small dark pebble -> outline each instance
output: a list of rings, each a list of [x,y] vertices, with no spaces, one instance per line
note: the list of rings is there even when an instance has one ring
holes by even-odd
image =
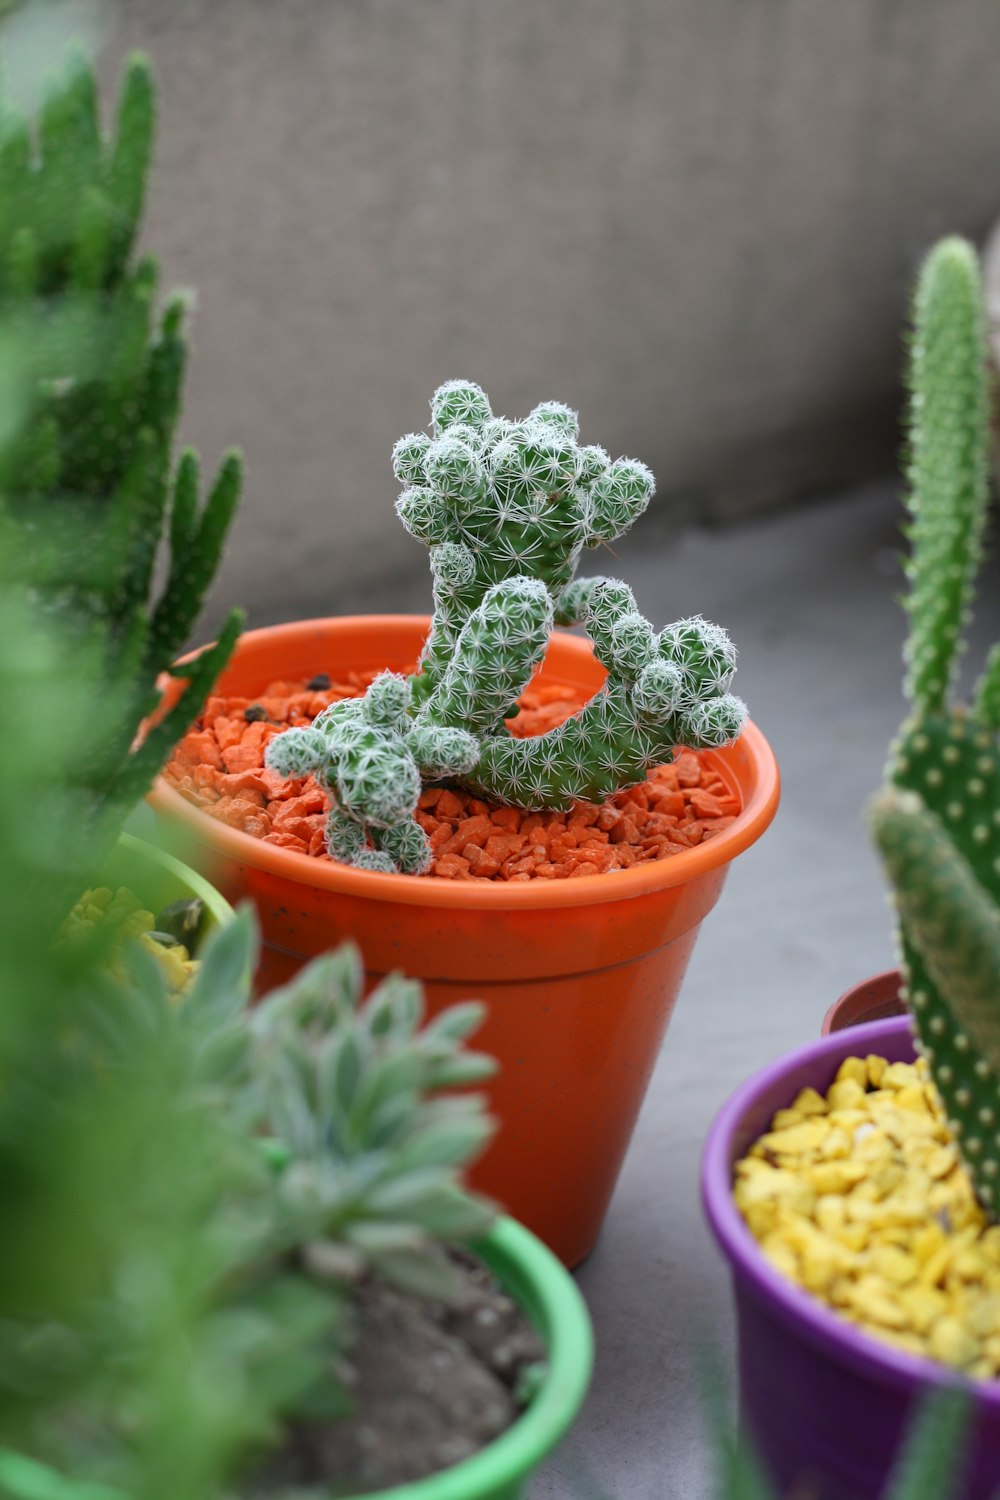
[[[257,704],[252,704],[245,709],[243,715],[245,721],[250,723],[267,720],[268,716],[267,710],[261,705]]]
[[[324,673],[320,673],[310,679],[306,685],[306,690],[316,692],[329,690],[331,686],[331,679],[329,675]]]

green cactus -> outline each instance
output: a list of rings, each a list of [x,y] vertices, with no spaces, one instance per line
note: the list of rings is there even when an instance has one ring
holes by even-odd
[[[423,783],[448,778],[484,797],[528,810],[569,808],[576,800],[599,800],[640,781],[679,746],[718,747],[736,738],[745,719],[745,706],[728,692],[736,652],[724,631],[697,617],[677,622],[657,634],[639,612],[630,589],[613,579],[573,577],[581,552],[622,534],[647,506],[655,485],[649,469],[632,459],[611,460],[602,448],[577,444],[577,414],[557,402],[541,403],[522,423],[494,417],[484,391],[470,382],[450,381],[436,392],[431,404],[434,434],[408,433],[395,445],[395,475],[405,487],[396,508],[407,530],[430,546],[434,604],[432,628],[415,677],[394,679],[391,712],[370,704],[388,691],[380,678],[363,705],[353,701],[332,705],[311,728],[290,730],[269,742],[268,764],[283,775],[314,773],[334,797],[327,842],[331,857],[368,869],[423,874],[431,864],[430,846],[414,816]],[[519,741],[504,727],[546,649],[552,626],[585,624],[608,676],[605,686],[577,715],[547,735]]]
[[[893,789],[875,805],[874,832],[897,894],[908,1000],[923,1050],[982,1202],[995,1215],[1000,1206],[1000,947],[995,943],[1000,897],[1000,647],[991,650],[969,707],[949,702],[978,569],[988,496],[988,390],[986,334],[978,263],[972,246],[954,237],[940,242],[925,262],[916,294],[911,371],[909,502],[912,519],[906,690],[914,708],[892,749],[887,775]]]
[[[236,642],[241,616],[231,612],[215,645],[185,672],[189,684],[174,707],[138,746],[137,729],[160,703],[156,683],[188,639],[218,564],[241,489],[241,461],[234,452],[226,458],[202,505],[197,456],[186,451],[175,465],[174,446],[186,357],[184,296],[174,296],[158,311],[158,264],[135,254],[155,125],[155,92],[148,61],[134,56],[124,71],[115,132],[102,134],[94,72],[84,58],[74,53],[50,89],[34,129],[5,104],[0,111],[0,304],[9,384],[14,363],[25,391],[24,408],[0,430],[0,541],[3,579],[29,587],[47,615],[65,618],[72,629],[102,639],[106,682],[130,685],[122,712],[107,725],[101,752],[78,767],[78,786],[109,841],[199,707]]]

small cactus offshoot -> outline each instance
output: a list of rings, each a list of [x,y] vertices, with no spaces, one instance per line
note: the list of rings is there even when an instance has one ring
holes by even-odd
[[[414,815],[423,784],[447,778],[485,798],[527,810],[566,809],[579,800],[598,801],[639,782],[678,747],[719,748],[739,736],[746,706],[728,692],[737,653],[723,629],[694,616],[655,632],[625,584],[604,577],[573,578],[582,551],[623,534],[645,509],[654,491],[653,475],[642,463],[579,444],[577,414],[557,402],[542,403],[521,423],[494,417],[486,393],[470,382],[452,380],[437,390],[431,404],[433,432],[407,434],[394,446],[394,471],[404,487],[396,509],[406,529],[430,547],[434,605],[432,627],[415,676],[382,673],[363,699],[333,704],[308,728],[285,731],[268,745],[268,766],[287,776],[313,773],[332,795],[327,844],[332,858],[366,869],[423,874],[431,864],[430,846]],[[603,689],[577,714],[548,734],[519,741],[505,725],[544,654],[553,625],[585,625],[608,677]]]
[[[896,893],[908,1006],[960,1148],[984,1206],[996,1217],[1000,1211],[1000,643],[991,650],[968,706],[949,701],[981,556],[988,492],[988,365],[982,290],[975,250],[959,238],[944,239],[928,256],[917,286],[911,368],[909,503],[912,517],[906,690],[914,708],[891,752],[887,788],[874,805],[873,830]]]

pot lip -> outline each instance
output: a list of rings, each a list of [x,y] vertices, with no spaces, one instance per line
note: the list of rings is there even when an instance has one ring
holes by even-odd
[[[128,853],[155,865],[188,888],[191,894],[202,901],[216,925],[223,925],[235,917],[234,909],[225,897],[207,880],[189,865],[143,838],[128,832],[121,832],[116,844]]]
[[[824,1015],[821,1028],[821,1035],[825,1036],[835,1033],[834,1023],[843,1007],[849,1004],[857,993],[871,989],[888,989],[902,984],[902,975],[899,967],[893,967],[878,972],[852,985],[839,996],[829,1007]],[[849,1029],[856,1029],[857,1023]],[[844,1030],[849,1028],[838,1028]]]
[[[574,881],[531,881],[511,883],[449,881],[361,870],[270,845],[216,820],[189,801],[160,775],[147,799],[155,811],[187,826],[199,841],[239,864],[252,866],[289,881],[363,899],[448,909],[530,909],[587,906],[636,897],[684,884],[726,865],[763,835],[776,813],[780,792],[780,777],[774,753],[761,731],[749,720],[738,742],[749,756],[757,773],[748,799],[732,825],[706,842],[671,858]],[[427,629],[430,617],[417,615],[338,616],[293,622],[243,633],[240,644],[252,645],[266,638],[293,641],[306,631],[346,631],[363,626],[367,630]],[[561,643],[577,650],[580,657],[594,658],[589,641],[557,631]]]
[[[469,1458],[421,1479],[368,1494],[362,1500],[476,1500],[477,1496],[491,1495],[534,1470],[569,1429],[587,1392],[593,1363],[593,1333],[585,1302],[572,1276],[538,1238],[517,1221],[500,1215],[484,1238],[473,1245],[503,1282],[505,1270],[519,1273],[541,1312],[547,1348],[547,1369],[544,1381],[530,1405],[504,1433]],[[523,1306],[521,1296],[513,1289],[513,1299]]]
[[[802,1288],[787,1279],[768,1263],[737,1209],[732,1194],[732,1142],[748,1112],[787,1075],[810,1063],[819,1066],[844,1057],[874,1052],[883,1041],[913,1035],[907,1015],[857,1025],[805,1045],[761,1069],[732,1094],[714,1118],[703,1152],[701,1174],[702,1206],[710,1228],[738,1283],[782,1322],[793,1325],[801,1337],[861,1375],[909,1393],[916,1387],[953,1385],[972,1391],[976,1400],[1000,1415],[1000,1382],[971,1381],[960,1374],[930,1360],[897,1349],[855,1329]]]

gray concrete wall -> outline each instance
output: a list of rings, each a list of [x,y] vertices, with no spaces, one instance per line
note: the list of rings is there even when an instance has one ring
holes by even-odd
[[[952,228],[981,233],[1000,202],[1000,7],[995,0],[460,0],[125,0],[103,64],[109,79],[127,47],[146,46],[161,78],[162,126],[146,234],[172,281],[196,286],[199,300],[185,430],[210,458],[232,441],[247,450],[249,493],[218,594],[245,600],[255,621],[423,597],[424,555],[395,522],[389,452],[397,434],[423,424],[432,387],[454,374],[478,379],[509,415],[554,396],[581,408],[586,439],[644,458],[659,475],[661,526],[727,516],[892,465],[900,322],[913,264],[933,236]]]

